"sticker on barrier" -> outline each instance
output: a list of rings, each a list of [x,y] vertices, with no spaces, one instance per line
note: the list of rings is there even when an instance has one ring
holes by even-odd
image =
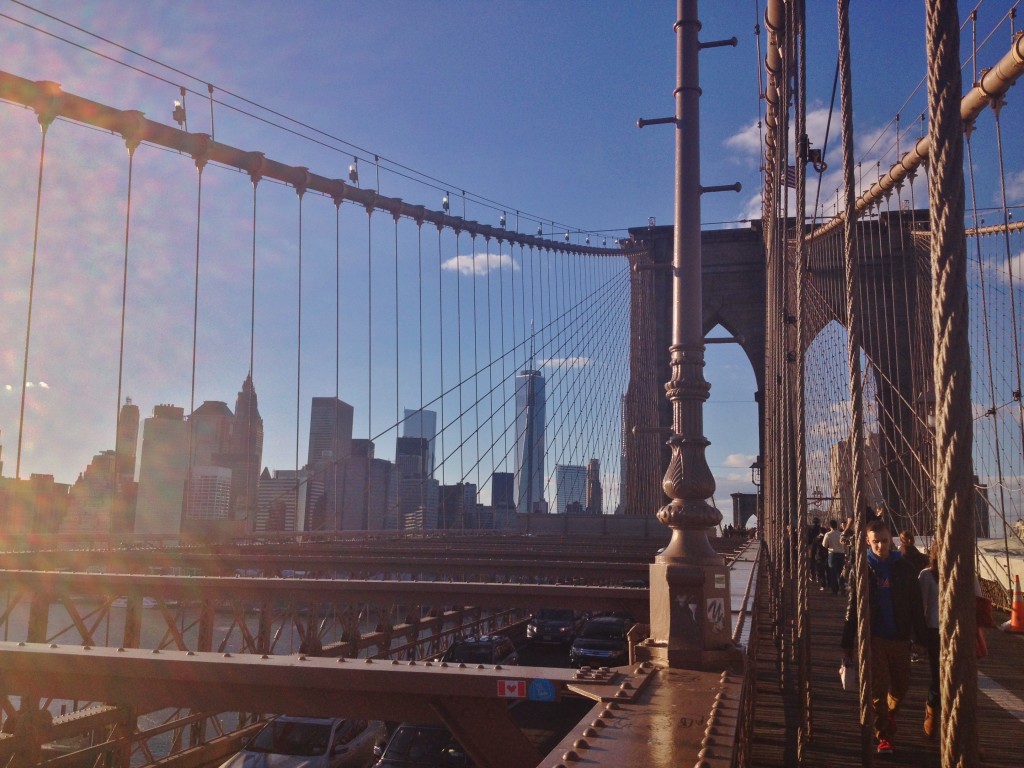
[[[497,681],[497,696],[505,698],[526,698],[527,694],[527,685],[525,680],[511,680],[506,679]]]

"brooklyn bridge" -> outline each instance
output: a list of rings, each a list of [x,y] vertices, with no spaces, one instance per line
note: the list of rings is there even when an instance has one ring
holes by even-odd
[[[319,718],[443,727],[455,741],[444,765],[521,766],[1007,766],[1020,764],[1024,732],[1024,416],[1017,303],[1024,250],[1024,114],[1013,98],[1024,60],[1014,1],[928,2],[891,61],[921,80],[910,95],[858,75],[863,62],[888,57],[875,33],[887,21],[880,5],[870,23],[846,0],[827,13],[802,0],[739,3],[755,29],[743,42],[705,21],[697,0],[661,8],[676,54],[660,87],[673,101],[637,117],[631,136],[667,140],[655,164],[671,171],[671,221],[580,227],[472,192],[320,128],[161,61],[162,50],[99,35],[87,14],[12,1],[0,17],[5,52],[31,52],[31,71],[0,71],[3,394],[0,421],[0,763],[5,766],[221,766],[275,716]],[[871,605],[876,512],[907,552],[930,553],[937,594],[934,680],[923,648],[896,722],[876,723],[877,665]],[[745,131],[724,141],[702,129],[701,108],[717,97],[702,85],[734,48],[746,48],[753,95]],[[712,147],[746,145],[757,153],[753,209],[712,225],[701,212],[745,187],[701,172]],[[169,120],[120,101],[133,77],[152,78],[174,101]],[[826,581],[813,534],[833,520],[849,547]],[[482,664],[452,661],[451,649],[497,637],[516,651]],[[594,620],[621,623],[621,648],[582,645]],[[573,198],[615,197],[635,188],[580,186]],[[877,102],[892,118],[882,127],[857,122]],[[848,678],[840,679],[844,622],[853,638]],[[279,136],[257,149],[242,147],[267,128]],[[552,610],[570,618],[555,630],[540,622]],[[236,388],[236,401],[201,399]]]

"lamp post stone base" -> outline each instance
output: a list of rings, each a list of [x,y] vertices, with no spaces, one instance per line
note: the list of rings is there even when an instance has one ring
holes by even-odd
[[[742,665],[742,656],[731,640],[731,605],[728,570],[724,563],[694,565],[675,562],[655,562],[650,565],[650,638],[636,647],[638,659],[644,658],[658,664],[676,668],[703,669],[720,669]]]

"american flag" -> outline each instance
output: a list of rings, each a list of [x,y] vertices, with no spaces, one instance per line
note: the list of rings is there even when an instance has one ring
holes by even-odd
[[[784,187],[796,188],[797,184],[797,167],[788,164],[784,181]]]

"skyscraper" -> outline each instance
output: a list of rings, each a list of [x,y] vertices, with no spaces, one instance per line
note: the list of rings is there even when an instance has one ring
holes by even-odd
[[[156,405],[153,410],[153,416],[145,420],[143,427],[143,441],[140,459],[139,486],[134,531],[142,534],[180,533],[186,480],[188,472],[188,429],[182,408],[171,405]]]
[[[514,477],[513,473],[507,472],[495,472],[492,474],[491,491],[491,505],[496,511],[500,510],[504,512],[511,511],[514,507]]]
[[[131,398],[126,399],[120,410],[118,419],[115,451],[116,457],[116,473],[119,481],[123,480],[134,481],[140,419],[140,412],[138,407],[132,403]]]
[[[584,466],[572,465],[556,465],[555,470],[556,500],[556,513],[565,514],[572,507],[582,512],[586,500],[587,470]]]
[[[311,406],[308,455],[308,467],[313,470],[347,457],[351,454],[352,431],[354,410],[352,406],[335,397],[313,397]]]
[[[545,440],[545,379],[539,370],[526,369],[516,376],[516,467],[515,488],[516,508],[518,513],[529,513],[543,507]]]
[[[404,415],[403,438],[425,438],[428,442],[428,453],[425,473],[426,477],[433,477],[435,466],[436,422],[437,418],[436,412],[422,409],[404,409]]]
[[[232,470],[231,485],[231,519],[240,519],[253,517],[255,513],[258,482],[260,476],[264,435],[263,421],[258,409],[258,401],[251,375],[247,376],[236,398],[233,427],[231,432],[230,449],[226,464]]]
[[[603,515],[603,489],[601,480],[600,463],[597,458],[593,458],[587,463],[586,476],[586,511],[591,514]]]

